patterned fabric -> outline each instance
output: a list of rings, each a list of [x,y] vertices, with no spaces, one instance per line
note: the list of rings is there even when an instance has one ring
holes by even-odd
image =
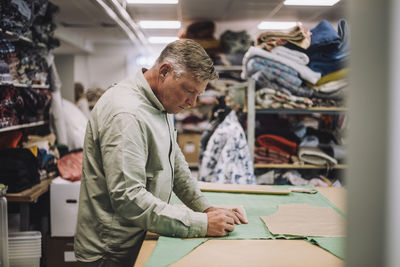
[[[257,56],[250,58],[247,64],[247,75],[250,76],[256,72],[263,69],[270,68],[274,68],[282,71],[294,76],[298,76],[298,72],[294,69],[284,64],[277,61],[271,59],[265,58],[258,56]]]
[[[263,88],[256,92],[256,98],[257,104],[265,108],[272,108],[279,109],[277,108],[296,109],[294,108],[301,109],[305,109],[311,107],[314,103],[308,98],[303,97],[299,97],[292,95],[286,94],[282,92],[272,89],[267,88]]]
[[[246,138],[244,131],[239,122],[235,112],[233,110],[217,128],[208,142],[206,150],[205,150],[199,171],[200,181],[219,183],[242,184],[256,184],[255,179],[252,160],[251,160]]]
[[[301,78],[313,84],[314,84],[321,78],[321,74],[312,70],[308,67],[302,64],[296,62],[285,57],[283,57],[257,47],[252,46],[246,53],[243,59],[241,78],[245,79],[248,77],[247,68],[247,62],[252,58],[256,56],[267,58],[272,60],[277,61],[290,67],[296,70]]]
[[[299,26],[295,26],[290,29],[285,31],[268,31],[260,34],[257,39],[257,45],[262,48],[266,50],[271,50],[279,45],[283,45],[289,42],[298,46],[306,50],[310,45],[311,40],[310,39],[311,33],[307,30]]]
[[[255,73],[252,77],[255,80],[258,87],[264,87],[271,88],[276,90],[281,91],[287,94],[292,94],[297,96],[306,97],[310,97],[314,94],[313,90],[305,86],[295,86],[284,79],[266,70],[262,70]]]

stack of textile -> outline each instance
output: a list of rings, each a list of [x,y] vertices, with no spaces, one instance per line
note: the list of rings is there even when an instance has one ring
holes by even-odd
[[[34,43],[41,42],[45,44],[48,49],[52,49],[59,46],[59,40],[54,37],[54,31],[56,26],[53,22],[53,17],[54,13],[58,12],[59,8],[46,0],[33,0],[29,1],[19,0],[13,0],[11,1],[4,1],[1,3],[0,14],[1,19],[0,22],[0,27],[2,30],[9,31],[33,40]]]
[[[337,136],[340,136],[340,130],[333,134],[331,129],[344,129],[342,117],[345,115],[339,115],[339,119],[331,122],[329,116],[325,115],[319,118],[307,117],[301,117],[299,121],[292,116],[290,118],[271,116],[260,119],[256,128],[256,133],[257,139],[254,157],[255,163],[276,164],[294,163],[301,164],[309,164],[329,167],[344,161],[346,156],[342,144],[342,140]]]
[[[300,26],[296,26],[286,31],[265,32],[259,35],[256,47],[250,47],[243,59],[243,65],[242,78],[253,77],[256,81],[257,89],[269,89],[267,94],[258,95],[257,104],[267,108],[307,108],[311,106],[342,106],[346,88],[348,84],[347,79],[347,71],[345,67],[349,54],[348,28],[346,20],[339,20],[337,32],[326,20],[321,21],[316,27],[309,32]],[[274,103],[266,106],[265,103],[271,103],[271,95],[278,95],[271,89],[287,96],[303,97],[302,101],[308,104],[300,106],[282,103],[279,105]]]

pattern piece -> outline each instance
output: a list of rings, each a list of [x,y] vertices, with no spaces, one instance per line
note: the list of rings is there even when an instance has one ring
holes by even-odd
[[[330,207],[319,207],[302,204],[289,204],[285,205],[279,205],[278,213],[268,216],[263,216],[261,217],[271,233],[275,235],[281,234],[285,235],[302,236],[340,237],[344,236],[345,222],[344,218]]]

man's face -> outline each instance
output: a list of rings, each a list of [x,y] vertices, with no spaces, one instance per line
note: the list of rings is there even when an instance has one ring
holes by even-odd
[[[203,81],[199,82],[189,73],[183,73],[178,79],[174,73],[171,68],[167,73],[160,78],[161,93],[159,99],[162,104],[168,113],[175,114],[181,111],[186,108],[193,107],[196,103],[197,98],[199,94],[203,93],[207,85],[208,81]]]

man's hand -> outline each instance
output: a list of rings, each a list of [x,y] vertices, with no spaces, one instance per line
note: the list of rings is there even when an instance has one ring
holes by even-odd
[[[234,230],[234,224],[248,223],[242,214],[236,209],[230,209],[210,207],[204,211],[207,215],[208,219],[207,236],[226,236],[230,232]]]

